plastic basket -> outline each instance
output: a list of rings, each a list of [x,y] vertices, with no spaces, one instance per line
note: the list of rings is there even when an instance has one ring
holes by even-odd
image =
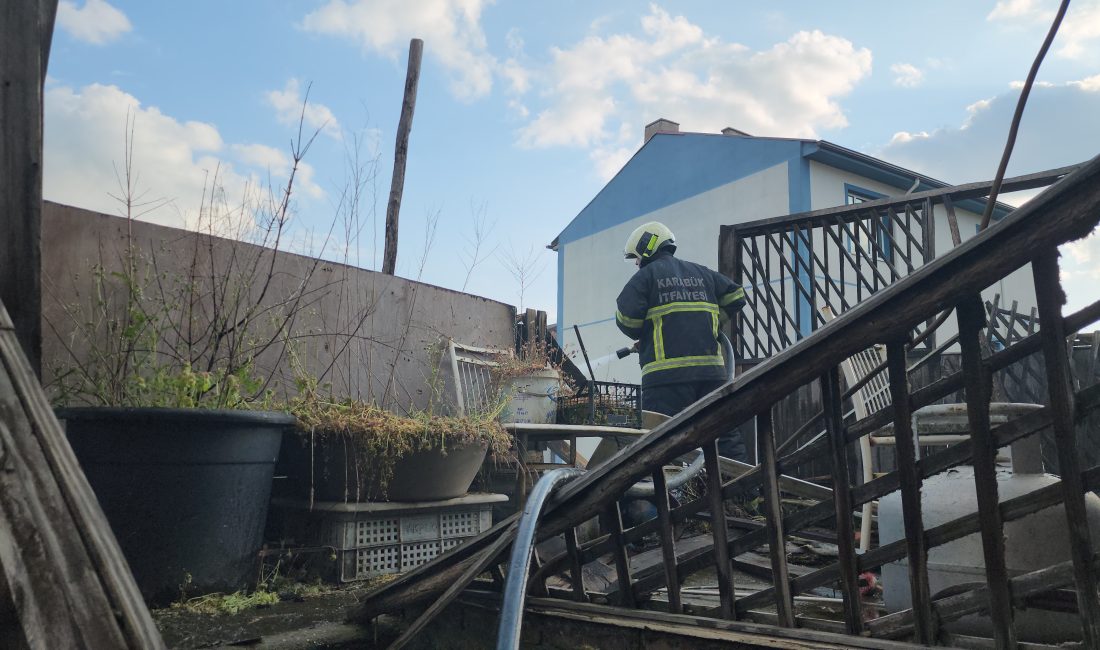
[[[558,423],[600,425],[641,428],[641,390],[639,385],[633,384],[610,382],[590,381],[577,394],[570,396],[563,396],[558,398]]]
[[[492,524],[491,503],[425,513],[404,513],[397,515],[382,515],[363,520],[362,515],[355,519],[338,516],[329,519],[328,536],[339,557],[339,578],[341,582],[364,580],[378,575],[408,571],[433,559],[441,553],[488,529]]]

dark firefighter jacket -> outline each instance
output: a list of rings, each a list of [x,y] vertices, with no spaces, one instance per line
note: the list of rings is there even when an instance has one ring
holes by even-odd
[[[643,387],[708,380],[722,380],[727,377],[717,339],[720,311],[731,317],[745,304],[745,291],[730,279],[702,265],[677,259],[670,252],[660,252],[632,276],[617,298],[616,322],[620,330],[629,337],[640,341],[639,352]]]

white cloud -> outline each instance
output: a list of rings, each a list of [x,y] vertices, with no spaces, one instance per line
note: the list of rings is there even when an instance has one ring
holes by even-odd
[[[906,63],[898,63],[891,66],[891,71],[894,75],[893,85],[908,88],[913,88],[922,84],[924,80],[924,72],[912,64]]]
[[[633,155],[636,151],[636,147],[614,147],[608,148],[598,147],[591,152],[590,156],[596,166],[596,170],[601,180],[608,181],[617,174]]]
[[[986,19],[990,21],[1026,17],[1041,13],[1039,3],[1034,0],[998,0],[993,10],[988,15]]]
[[[894,133],[889,144],[903,144],[916,139],[925,139],[931,136],[927,132],[923,131],[913,133],[903,131]]]
[[[254,145],[226,145],[215,125],[194,121],[181,121],[150,106],[143,106],[137,98],[112,85],[92,84],[79,89],[61,85],[48,88],[45,95],[44,197],[49,200],[111,214],[123,214],[124,208],[115,197],[122,196],[119,177],[124,173],[126,125],[129,114],[133,127],[133,178],[138,203],[163,206],[144,216],[145,220],[178,227],[196,223],[199,207],[216,173],[220,192],[231,206],[239,204],[252,191],[265,184],[270,171],[274,183],[289,170],[288,158],[271,148]],[[322,193],[312,180],[312,169],[304,166],[295,184],[305,195],[318,196]]]
[[[132,29],[131,23],[124,13],[103,0],[86,0],[83,7],[77,7],[76,3],[70,0],[62,0],[58,6],[56,20],[57,26],[77,40],[96,45],[101,45],[113,41]]]
[[[1100,74],[1077,81],[1069,82],[1069,86],[1078,88],[1083,91],[1090,92],[1100,92]]]
[[[1007,172],[1011,176],[1051,169],[1087,160],[1098,154],[1097,145],[1100,141],[1100,122],[1094,118],[1100,114],[1100,76],[1062,84],[1045,84],[1034,88],[1030,95]],[[977,102],[968,107],[966,120],[958,127],[939,129],[931,133],[895,135],[889,144],[874,154],[886,160],[953,183],[989,180],[995,175],[1018,97],[1018,90]],[[1070,301],[1069,309],[1078,309],[1096,298],[1096,283],[1100,276],[1100,237],[1095,234],[1090,237],[1063,247],[1063,276]],[[1034,193],[1018,193],[1003,198],[1018,204],[1031,197]]]
[[[319,34],[346,38],[360,44],[365,52],[377,52],[403,61],[411,38],[422,38],[425,43],[425,55],[448,69],[452,76],[452,92],[459,98],[470,100],[490,93],[497,61],[488,53],[485,37],[480,24],[481,11],[491,0],[331,0],[303,18],[302,27],[307,31]]]
[[[1088,53],[1090,42],[1100,39],[1100,0],[1079,0],[1070,5],[1054,43],[1054,54],[1068,59],[1080,59]],[[1057,0],[999,0],[986,19],[992,21],[1000,21],[1011,26],[1020,27],[1048,27],[1053,20],[1058,4]]]
[[[641,143],[642,125],[660,116],[678,121],[684,130],[715,132],[728,125],[759,135],[815,138],[820,130],[846,126],[847,120],[837,101],[871,71],[871,51],[856,47],[848,40],[816,31],[799,33],[761,52],[708,35],[703,28],[652,4],[636,32],[602,35],[593,33],[568,48],[551,48],[552,62],[532,71],[536,87],[547,89],[539,97],[525,98],[534,116],[517,134],[519,144],[530,147],[572,146],[590,148],[603,177],[611,160],[623,160],[620,132],[627,125],[633,149]]]
[[[940,128],[930,133],[897,133],[889,144],[875,154],[887,160],[953,183],[987,180],[995,175],[1019,93],[1015,90],[987,99],[979,100],[966,107],[966,119],[957,127]],[[1100,79],[1094,77],[1069,83],[1036,85],[1030,94],[1008,170],[1009,175],[1034,172],[1083,161],[1097,154],[1097,144],[1100,140],[1100,123],[1094,117],[1100,113]]]
[[[327,106],[311,101],[306,105],[303,113],[303,99],[300,89],[300,84],[297,79],[291,78],[287,82],[283,90],[274,90],[266,93],[266,100],[276,111],[276,117],[280,123],[290,126],[297,126],[300,119],[304,119],[304,124],[314,130],[320,130],[327,135],[337,140],[341,139],[341,126],[333,113]]]

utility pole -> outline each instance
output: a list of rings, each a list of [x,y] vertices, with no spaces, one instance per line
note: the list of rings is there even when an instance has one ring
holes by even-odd
[[[415,106],[423,47],[423,40],[413,38],[410,43],[408,66],[401,113],[396,138],[395,159],[386,216],[385,243],[382,273],[393,275],[395,271],[398,240],[398,225],[400,205],[402,196],[408,148],[408,143]]]
[[[19,342],[35,373],[41,375],[41,223],[43,163],[43,89],[57,6],[57,0],[0,2],[0,302],[10,315]]]

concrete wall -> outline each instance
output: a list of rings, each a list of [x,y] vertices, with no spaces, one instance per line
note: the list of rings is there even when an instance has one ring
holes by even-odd
[[[446,368],[440,375],[433,360],[434,350],[448,338],[475,346],[509,349],[513,346],[514,306],[410,280],[260,247],[112,216],[47,202],[43,212],[43,365],[45,386],[56,388],[57,372],[89,358],[88,346],[75,339],[71,304],[90,305],[93,265],[101,264],[107,270],[123,270],[128,228],[147,268],[155,267],[158,278],[184,279],[197,253],[205,269],[241,269],[254,262],[271,266],[273,281],[262,299],[272,316],[289,309],[281,304],[289,298],[300,297],[294,321],[287,328],[291,335],[290,347],[275,344],[256,361],[259,371],[273,373],[278,394],[294,392],[293,373],[287,360],[289,350],[301,358],[308,372],[318,375],[339,396],[350,395],[379,402],[397,410],[427,407],[432,397],[427,385],[435,378],[444,381],[444,396],[454,395]],[[251,287],[252,299],[258,298],[263,287],[258,281]],[[263,326],[248,344],[263,343]]]

